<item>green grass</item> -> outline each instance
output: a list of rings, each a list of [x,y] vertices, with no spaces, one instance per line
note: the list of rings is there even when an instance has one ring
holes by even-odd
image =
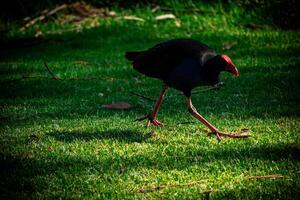
[[[300,180],[299,111],[300,33],[296,31],[282,31],[271,27],[259,30],[249,30],[240,25],[241,18],[235,10],[226,15],[222,13],[195,16],[191,14],[178,14],[182,27],[176,27],[173,21],[156,22],[154,18],[157,13],[152,13],[147,7],[120,13],[124,15],[131,14],[147,19],[144,23],[115,19],[101,20],[99,26],[77,33],[67,32],[61,35],[46,36],[49,40],[33,46],[9,48],[1,51],[0,73],[1,83],[0,153],[1,171],[0,191],[1,197],[23,199],[197,199],[295,199],[300,192]],[[227,131],[237,131],[243,128],[251,129],[251,138],[243,140],[224,139],[220,143],[213,137],[208,137],[206,128],[188,113],[184,97],[174,90],[170,89],[159,113],[158,118],[170,126],[162,128],[145,128],[145,124],[133,121],[151,110],[153,103],[132,95],[131,90],[156,99],[162,84],[159,80],[151,79],[138,74],[123,57],[125,51],[143,49],[165,40],[179,37],[189,37],[200,40],[221,52],[229,55],[240,71],[240,77],[234,78],[227,74],[222,74],[222,80],[227,84],[221,90],[192,95],[194,104],[203,115],[220,129]],[[61,78],[80,77],[104,77],[100,80],[74,80],[30,79],[8,82],[27,73],[38,75],[49,76],[44,66],[45,60],[55,74]],[[133,109],[121,111],[104,109],[101,105],[119,101],[126,101],[133,105]],[[161,185],[183,184],[199,180],[203,182],[188,186],[169,187],[145,193],[139,192],[142,188],[146,190]],[[283,178],[248,180],[248,176],[268,175],[281,174]],[[221,50],[224,42],[237,44],[228,50]],[[96,64],[87,65],[74,63],[74,61],[85,61]],[[13,30],[8,34],[12,36],[21,36],[20,32]],[[49,30],[49,23],[39,25],[42,29]],[[151,136],[150,131],[157,131],[157,136]],[[178,122],[194,122],[177,125]],[[25,34],[32,34],[29,29]]]

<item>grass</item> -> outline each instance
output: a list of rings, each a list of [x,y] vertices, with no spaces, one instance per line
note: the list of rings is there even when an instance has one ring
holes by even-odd
[[[222,13],[200,15],[186,14],[177,14],[182,26],[178,27],[171,21],[156,22],[154,18],[156,14],[145,8],[138,8],[134,10],[120,11],[121,15],[132,14],[146,19],[145,23],[119,19],[102,19],[99,26],[89,29],[84,29],[79,33],[67,32],[60,35],[45,36],[48,40],[33,46],[7,48],[1,51],[0,74],[1,109],[0,154],[1,170],[0,193],[2,198],[33,199],[195,199],[201,198],[224,199],[295,199],[300,192],[299,173],[300,162],[299,129],[299,68],[300,64],[299,53],[300,48],[298,31],[283,31],[271,27],[255,30],[248,29],[240,25],[242,19],[236,9],[226,14]],[[139,75],[123,57],[125,51],[143,49],[165,40],[179,37],[190,37],[204,42],[220,52],[230,55],[240,72],[240,78],[234,78],[227,74],[222,74],[222,79],[227,85],[220,90],[192,96],[194,104],[203,115],[221,130],[234,131],[249,127],[252,137],[244,140],[223,139],[220,143],[213,137],[207,137],[208,130],[188,113],[183,96],[173,89],[168,90],[166,99],[159,113],[159,118],[170,126],[163,128],[145,128],[143,123],[134,122],[134,119],[147,113],[152,109],[153,103],[129,94],[133,91],[156,98],[161,87],[161,81]],[[56,80],[41,78],[10,81],[28,73],[35,75],[50,76],[43,65],[45,60],[54,73],[61,78],[98,76],[104,78],[99,80]],[[104,109],[101,105],[124,100],[135,107],[121,111]],[[283,178],[249,179],[248,176],[260,176],[282,174]],[[38,24],[42,30],[49,30],[52,23]],[[11,38],[23,35],[14,29],[9,33]],[[222,50],[224,43],[236,43],[230,49]],[[187,186],[174,186],[174,184],[184,184],[199,180],[201,182]],[[78,63],[74,61],[85,61],[93,64]],[[187,121],[194,123],[184,124],[176,124]],[[154,130],[158,135],[149,134]],[[25,34],[34,34],[29,30]]]

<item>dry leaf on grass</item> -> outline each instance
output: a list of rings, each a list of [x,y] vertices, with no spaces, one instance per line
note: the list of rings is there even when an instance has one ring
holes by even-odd
[[[175,26],[177,27],[181,27],[181,24],[180,20],[176,19],[175,22]]]
[[[112,109],[118,109],[116,110],[121,109],[129,109],[133,107],[128,103],[126,102],[116,102],[114,103],[102,105],[103,108]]]
[[[131,20],[144,22],[145,20],[141,18],[134,16],[124,16],[123,18],[126,20]]]
[[[176,19],[176,16],[172,14],[166,14],[164,15],[160,15],[155,17],[155,20],[159,20],[172,19]]]

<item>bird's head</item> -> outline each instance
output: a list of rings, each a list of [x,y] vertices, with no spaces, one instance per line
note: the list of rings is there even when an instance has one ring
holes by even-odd
[[[226,71],[231,73],[235,76],[239,76],[239,74],[238,70],[235,66],[231,60],[227,55],[223,54],[219,55],[217,55],[218,59],[220,63],[220,67],[222,67],[221,71]]]
[[[235,76],[239,76],[239,74],[238,70],[235,66],[231,60],[227,55],[223,54],[219,55],[217,55],[209,59],[205,64],[206,68],[211,71],[212,74],[218,74],[223,71],[226,71],[231,73]]]

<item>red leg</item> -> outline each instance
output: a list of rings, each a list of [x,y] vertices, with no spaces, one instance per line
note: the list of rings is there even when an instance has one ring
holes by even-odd
[[[157,114],[160,106],[163,100],[164,96],[165,93],[168,87],[166,84],[164,84],[161,91],[159,96],[155,104],[152,112],[145,116],[136,120],[141,121],[145,119],[148,119],[147,123],[147,127],[151,125],[158,126],[163,126],[163,124],[156,119]]]
[[[189,110],[190,113],[196,118],[200,121],[206,126],[209,128],[212,133],[216,135],[219,140],[221,139],[221,136],[231,137],[232,138],[244,138],[249,136],[246,134],[239,134],[223,132],[220,131],[208,121],[202,116],[198,113],[196,109],[193,105],[191,99],[191,97],[187,97],[187,102]]]

